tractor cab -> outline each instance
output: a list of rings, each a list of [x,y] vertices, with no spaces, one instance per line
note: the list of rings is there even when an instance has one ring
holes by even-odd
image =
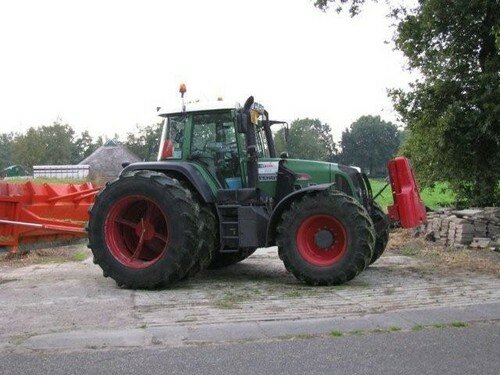
[[[216,109],[190,113],[181,113],[167,114],[165,118],[158,160],[169,160],[173,161],[180,160],[188,161],[204,169],[221,188],[237,188],[242,186],[241,147],[235,130],[234,109]]]
[[[235,117],[236,108],[222,108],[221,104],[217,102],[218,106],[211,109],[206,109],[199,111],[165,113],[160,116],[165,117],[158,157],[158,161],[182,161],[192,163],[196,168],[209,174],[213,184],[219,189],[234,189],[241,188],[244,184],[243,152],[244,148],[244,139],[236,132]]]
[[[186,161],[194,164],[196,168],[205,170],[210,176],[218,189],[235,189],[244,188],[249,186],[248,178],[246,133],[248,132],[248,123],[243,124],[241,118],[241,109],[238,105],[234,107],[227,107],[221,100],[212,105],[199,109],[199,104],[188,105],[188,111],[160,111],[159,115],[164,117],[164,122],[158,157],[158,161]],[[253,102],[251,110],[254,122],[251,124],[254,128],[255,146],[250,153],[254,155],[254,159],[275,157],[273,141],[270,130],[266,134],[264,122],[267,113],[261,105]]]

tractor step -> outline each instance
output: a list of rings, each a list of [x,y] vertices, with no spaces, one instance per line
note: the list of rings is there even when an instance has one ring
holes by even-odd
[[[217,208],[221,219],[220,222],[221,246],[220,252],[225,253],[234,253],[239,251],[239,234],[238,211],[238,205],[227,204],[229,205],[218,205]]]
[[[269,219],[269,215],[264,206],[255,206],[228,204],[218,204],[217,208],[220,220],[220,237],[221,243],[220,252],[225,253],[231,253],[238,252],[243,248],[254,248],[261,247],[266,245],[266,232]]]

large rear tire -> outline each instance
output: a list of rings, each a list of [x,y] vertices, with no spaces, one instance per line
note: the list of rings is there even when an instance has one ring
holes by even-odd
[[[343,193],[335,191],[324,191],[313,194],[308,194],[292,203],[291,207],[283,214],[282,220],[277,229],[278,233],[277,240],[280,257],[283,261],[286,268],[298,279],[312,285],[326,285],[341,284],[352,279],[367,267],[372,257],[375,240],[373,224],[364,207],[351,197]]]
[[[370,215],[375,227],[376,231],[376,240],[372,257],[370,261],[370,265],[377,261],[384,252],[388,242],[389,238],[389,220],[386,215],[378,204],[374,203]]]
[[[218,238],[216,226],[217,222],[214,214],[209,206],[199,202],[200,206],[200,218],[203,225],[200,240],[200,246],[199,259],[193,264],[186,277],[193,277],[199,272],[208,268],[209,268],[216,254],[219,242],[218,243]]]
[[[192,199],[189,190],[183,188],[177,181],[159,173],[148,171],[136,171],[131,174],[123,176],[108,184],[98,195],[91,209],[88,228],[89,244],[94,256],[94,262],[102,268],[104,276],[113,278],[119,286],[131,288],[156,288],[170,285],[185,276],[199,256],[202,225],[198,222],[199,208],[196,202]]]

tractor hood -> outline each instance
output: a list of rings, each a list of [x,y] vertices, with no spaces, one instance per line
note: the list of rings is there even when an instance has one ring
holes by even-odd
[[[349,191],[354,191],[359,197],[359,186],[354,186],[351,181],[357,182],[362,180],[359,168],[340,165],[336,163],[296,159],[285,159],[285,167],[294,172],[297,176],[296,185],[300,185],[302,188],[319,184],[339,182],[339,176],[343,177],[342,180],[348,187]],[[273,196],[278,171],[279,161],[282,159],[260,159],[258,163],[259,171],[259,187]],[[355,175],[359,175],[359,178],[351,178]]]
[[[287,159],[285,165],[288,168],[298,175],[298,181],[301,186],[304,182],[307,186],[311,183],[315,184],[335,182],[332,179],[332,171],[338,171],[338,164],[318,161],[295,159]]]

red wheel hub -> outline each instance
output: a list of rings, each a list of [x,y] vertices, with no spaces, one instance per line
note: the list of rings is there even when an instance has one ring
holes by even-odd
[[[343,256],[347,247],[347,234],[344,226],[335,218],[329,215],[323,214],[319,214],[310,216],[301,223],[296,234],[296,241],[298,250],[301,256],[309,263],[316,266],[329,266],[339,261]]]
[[[113,204],[105,220],[105,240],[108,247],[115,258],[121,263],[130,268],[145,268],[153,264],[160,259],[167,248],[168,240],[168,225],[166,217],[164,213],[158,205],[150,199],[140,196],[129,196],[121,199]]]

